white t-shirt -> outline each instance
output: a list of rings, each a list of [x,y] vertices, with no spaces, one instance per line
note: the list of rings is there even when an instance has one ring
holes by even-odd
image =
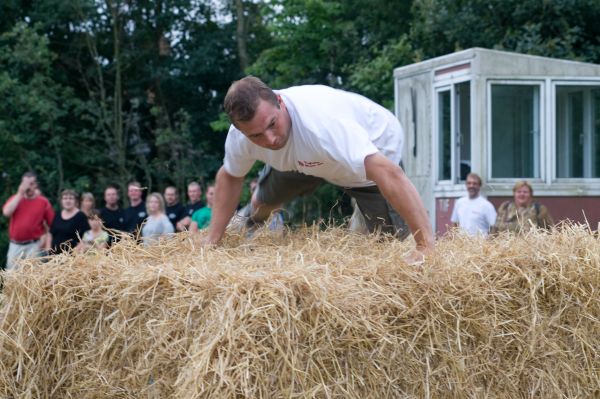
[[[496,223],[496,211],[494,207],[488,200],[481,196],[473,199],[466,196],[458,199],[455,204],[451,217],[452,223],[458,223],[459,227],[465,231],[470,235],[474,236],[478,234],[487,235],[490,228]]]
[[[400,163],[404,133],[397,118],[385,108],[360,95],[319,85],[307,85],[276,91],[283,98],[291,118],[292,126],[289,139],[284,147],[278,150],[265,149],[254,144],[232,125],[227,136],[225,147],[224,169],[231,175],[241,177],[247,174],[256,160],[260,160],[280,171],[297,171],[322,178],[334,184],[345,187],[359,187],[375,185],[366,178],[364,159],[369,155],[379,152],[396,164]]]

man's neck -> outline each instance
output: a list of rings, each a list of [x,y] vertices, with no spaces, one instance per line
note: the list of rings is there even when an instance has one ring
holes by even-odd
[[[142,201],[141,199],[139,200],[134,201],[130,200],[130,207],[135,207],[139,205]]]
[[[118,210],[119,207],[118,204],[106,204],[106,208],[110,210]]]

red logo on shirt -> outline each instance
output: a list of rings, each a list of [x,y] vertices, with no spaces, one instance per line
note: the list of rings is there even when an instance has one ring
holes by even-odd
[[[323,162],[315,161],[314,162],[308,161],[304,161],[298,160],[298,164],[303,167],[314,167],[323,165]]]

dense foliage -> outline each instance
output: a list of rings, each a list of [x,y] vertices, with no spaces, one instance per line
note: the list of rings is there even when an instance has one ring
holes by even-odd
[[[107,182],[123,186],[134,177],[150,190],[162,190],[166,184],[175,184],[184,196],[185,183],[191,180],[209,181],[220,166],[227,123],[221,112],[221,101],[230,82],[250,72],[276,87],[307,83],[321,83],[360,92],[391,108],[393,99],[392,68],[473,46],[493,48],[600,63],[600,5],[597,0],[404,0],[393,2],[383,0],[75,0],[5,0],[0,3],[0,199],[4,201],[18,186],[20,175],[29,168],[38,171],[43,190],[52,201],[64,187],[100,194]],[[291,208],[291,218],[304,219],[338,217],[347,211],[347,202],[336,188],[323,187],[312,200],[301,200]],[[0,219],[0,253],[5,254],[7,218]]]

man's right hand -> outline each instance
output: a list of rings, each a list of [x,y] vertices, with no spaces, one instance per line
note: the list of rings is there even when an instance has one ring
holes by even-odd
[[[201,246],[207,248],[213,247],[216,246],[219,240],[214,240],[216,239],[209,237],[211,236],[205,236],[200,242]]]
[[[17,194],[23,196],[24,196],[29,186],[29,184],[24,178],[20,184],[18,188]]]
[[[35,188],[34,185],[36,179],[32,176],[27,176],[23,177],[18,189],[18,194],[22,195],[23,196],[29,189],[33,190]]]

